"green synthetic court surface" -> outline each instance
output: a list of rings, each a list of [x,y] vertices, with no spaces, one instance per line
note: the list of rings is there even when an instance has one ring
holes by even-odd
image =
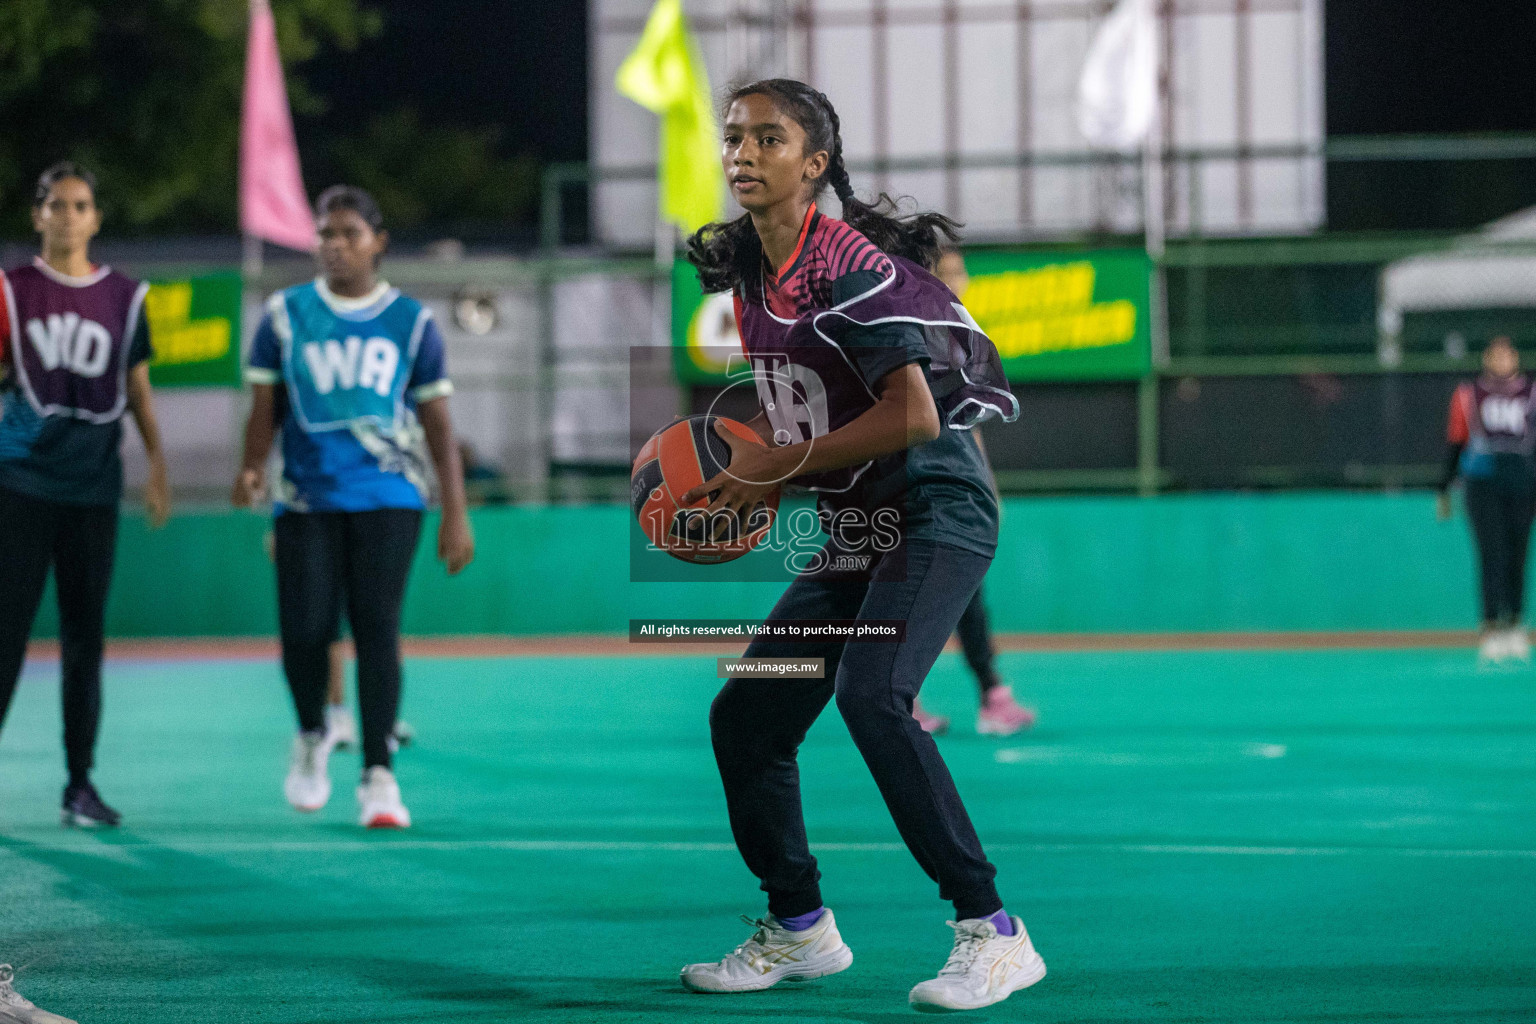
[[[335,756],[333,805],[312,818],[291,813],[280,795],[291,717],[276,664],[251,662],[112,663],[97,782],[128,821],[116,834],[62,832],[54,822],[62,772],[54,665],[29,667],[0,740],[0,960],[18,964],[20,991],[83,1024],[178,1022],[907,1021],[906,990],[939,968],[949,948],[948,909],[905,851],[832,707],[802,751],[809,830],[822,862],[824,891],[857,958],[850,972],[803,987],[735,997],[687,995],[674,980],[685,960],[717,958],[747,934],[735,915],[761,913],[760,895],[732,848],[706,734],[712,658],[412,660],[405,709],[420,738],[396,763],[417,827],[402,834],[366,834],[353,825],[355,753]],[[1474,1022],[1536,1020],[1536,671],[1478,672],[1468,651],[1013,654],[1003,667],[1043,716],[1034,734],[996,741],[970,734],[974,698],[957,656],[947,655],[923,692],[928,706],[957,716],[958,731],[940,742],[993,861],[1009,908],[1024,918],[1051,971],[1042,983],[976,1018],[1041,1022],[1179,1021]]]

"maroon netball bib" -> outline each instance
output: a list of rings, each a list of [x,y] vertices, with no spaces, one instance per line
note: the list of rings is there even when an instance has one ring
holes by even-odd
[[[5,272],[3,280],[11,336],[12,362],[19,386],[40,416],[67,416],[99,424],[118,420],[125,407],[128,356],[148,286],[103,267],[83,278],[63,276],[36,259],[33,264]]]
[[[1536,445],[1536,431],[1532,430],[1533,403],[1536,399],[1531,379],[1522,374],[1512,379],[1496,379],[1481,375],[1473,384],[1473,414],[1468,421],[1474,450],[1521,454],[1529,456]]]

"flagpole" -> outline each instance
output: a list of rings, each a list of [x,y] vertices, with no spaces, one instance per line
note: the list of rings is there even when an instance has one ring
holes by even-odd
[[[245,232],[242,236],[242,276],[246,287],[259,290],[261,280],[264,270],[264,247],[261,237]]]
[[[1165,203],[1163,184],[1163,169],[1161,129],[1161,102],[1155,117],[1142,148],[1143,200],[1143,211],[1146,252],[1155,261],[1160,261],[1164,255],[1166,242]]]
[[[1170,356],[1164,264],[1167,230],[1164,185],[1164,131],[1168,93],[1168,71],[1163,66],[1162,32],[1172,30],[1159,13],[1153,14],[1154,38],[1154,100],[1151,121],[1143,138],[1142,153],[1144,242],[1150,265],[1149,294],[1149,318],[1151,371],[1141,380],[1138,391],[1138,492],[1144,496],[1156,495],[1160,485],[1159,450],[1160,373],[1169,365]]]

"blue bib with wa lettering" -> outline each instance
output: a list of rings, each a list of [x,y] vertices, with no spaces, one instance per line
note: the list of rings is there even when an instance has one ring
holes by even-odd
[[[392,429],[405,413],[405,395],[416,350],[427,313],[420,303],[391,288],[373,305],[356,313],[338,312],[324,301],[312,282],[281,293],[290,331],[278,331],[283,340],[283,364],[294,415],[305,432],[348,430],[361,421],[369,421],[381,428]]]
[[[387,507],[424,508],[427,483],[420,431],[408,393],[413,369],[430,313],[421,303],[391,288],[363,309],[335,308],[312,282],[278,292],[267,305],[271,323],[281,345],[281,374],[288,406],[283,432],[283,479],[276,496],[281,506],[298,511],[357,511]]]

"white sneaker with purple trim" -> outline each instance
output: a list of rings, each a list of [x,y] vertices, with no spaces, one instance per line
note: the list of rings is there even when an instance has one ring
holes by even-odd
[[[1035,950],[1020,918],[1010,917],[1014,931],[1013,936],[1001,936],[991,920],[973,919],[947,922],[955,930],[955,943],[950,957],[936,978],[918,984],[910,991],[909,1004],[920,1012],[947,1012],[977,1009],[1002,1001],[1014,992],[1033,985],[1046,975],[1046,964]]]
[[[718,962],[690,964],[681,969],[680,980],[687,989],[703,993],[738,993],[764,990],[782,981],[801,982],[841,972],[851,965],[854,956],[838,932],[832,912],[827,909],[814,924],[803,930],[786,930],[773,915],[755,921],[744,916],[743,921],[756,927],[753,935]]]
[[[41,1009],[18,993],[13,986],[14,972],[9,964],[0,964],[0,1024],[77,1024],[72,1020]]]

